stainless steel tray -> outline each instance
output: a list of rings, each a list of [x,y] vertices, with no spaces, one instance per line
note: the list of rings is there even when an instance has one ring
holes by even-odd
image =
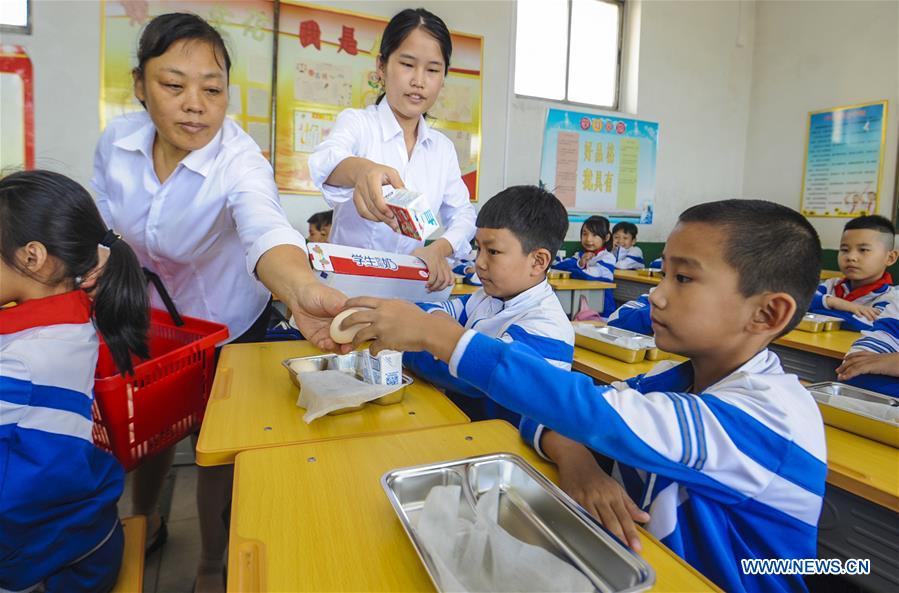
[[[302,389],[298,376],[299,372],[303,372],[327,370],[338,370],[353,374],[357,379],[362,380],[362,374],[360,358],[364,351],[356,351],[344,355],[326,354],[303,357],[297,357],[283,360],[281,364],[286,368],[294,385]],[[390,405],[403,401],[406,388],[414,382],[413,377],[402,373],[402,384],[397,390],[377,399],[367,402],[379,405]],[[329,413],[328,415],[336,415],[355,411],[363,408],[365,404],[344,408]],[[304,366],[303,370],[298,370],[298,366]]]
[[[472,514],[480,496],[500,484],[499,525],[519,540],[541,547],[580,570],[593,584],[598,592],[633,592],[646,590],[655,583],[655,573],[647,563],[620,543],[576,503],[518,455],[501,453],[389,471],[381,479],[381,483],[405,530],[436,587],[440,590],[436,566],[416,533],[415,525],[426,498],[432,487],[443,485],[460,485]]]
[[[834,397],[838,397],[849,398],[884,405],[890,407],[899,407],[899,400],[892,397],[849,385],[837,382],[824,382],[808,385],[807,388],[813,395],[818,402],[827,403]]]
[[[830,425],[894,447],[899,447],[899,400],[875,392],[836,382],[825,382],[806,386],[818,403],[825,423]]]
[[[801,331],[805,331],[815,333],[822,331],[832,331],[840,329],[843,319],[837,317],[820,314],[810,313],[806,313],[796,328]]]
[[[654,338],[619,328],[613,327],[593,327],[581,325],[575,327],[575,345],[612,357],[627,363],[641,362],[645,357],[647,352],[655,348]]]

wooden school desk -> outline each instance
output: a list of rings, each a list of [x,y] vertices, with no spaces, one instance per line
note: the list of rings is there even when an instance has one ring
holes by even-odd
[[[779,356],[785,371],[796,374],[800,379],[811,382],[836,381],[835,369],[841,364],[842,360],[854,342],[861,337],[859,332],[842,330],[816,333],[793,330],[772,343],[769,348]]]
[[[824,558],[868,558],[871,562],[871,574],[862,576],[847,576],[848,580],[868,591],[877,592],[894,592],[899,581],[899,558],[896,535],[899,530],[899,449],[829,426],[825,426],[828,460],[828,473],[824,503],[818,525],[818,556]]]
[[[636,300],[642,295],[647,293],[653,286],[658,285],[661,281],[661,277],[655,276],[642,276],[638,274],[636,270],[616,270],[614,275],[616,283],[616,287],[614,294],[616,302],[621,303]]]
[[[602,311],[604,303],[604,289],[614,289],[617,284],[605,282],[573,279],[550,279],[549,283],[556,293],[565,312],[569,317],[577,311],[577,305],[581,295],[586,295],[593,310]],[[453,288],[451,294],[455,296],[475,293],[479,287],[457,283]]]
[[[281,361],[287,358],[319,354],[319,350],[306,341],[277,342],[227,345],[222,351],[196,449],[197,464],[204,466],[231,464],[239,451],[290,444],[344,438],[350,436],[399,432],[437,426],[468,423],[469,419],[444,395],[416,376],[413,384],[407,388],[403,402],[390,406],[366,405],[362,410],[334,416],[324,416],[307,425],[302,418],[304,410],[296,406],[298,393]]]
[[[228,570],[228,592],[300,591],[434,591],[433,585],[385,494],[379,478],[391,469],[498,452],[517,453],[555,482],[559,482],[555,467],[539,458],[521,439],[512,425],[497,420],[390,435],[349,439],[245,452],[237,455],[231,523]],[[656,586],[651,590],[677,592],[717,590],[714,585],[646,533],[641,531],[644,558],[656,571]]]

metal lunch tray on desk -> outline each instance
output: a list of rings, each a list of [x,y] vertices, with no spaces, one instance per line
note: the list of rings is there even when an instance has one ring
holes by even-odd
[[[899,401],[895,398],[867,390],[837,382],[823,382],[806,386],[820,406],[825,423],[827,424],[894,447],[899,447],[899,423],[882,418],[850,406],[841,405],[841,401],[854,400],[877,406],[882,406],[885,412],[899,408]]]
[[[795,329],[802,331],[817,333],[823,331],[834,331],[840,329],[843,320],[840,318],[826,315],[810,313],[806,313]]]
[[[498,484],[500,489],[498,524],[516,539],[539,546],[575,567],[590,580],[596,590],[605,593],[634,592],[646,590],[655,583],[655,572],[645,561],[622,545],[582,508],[523,459],[510,453],[499,453],[419,466],[392,470],[381,477],[381,483],[405,530],[436,587],[440,590],[435,563],[416,532],[416,524],[427,495],[434,486],[460,485],[469,512],[473,514],[479,498]]]
[[[366,351],[356,351],[344,355],[332,354],[326,354],[303,357],[290,358],[282,361],[282,365],[288,370],[291,380],[298,388],[302,389],[298,376],[300,372],[307,372],[329,370],[336,370],[353,374],[357,379],[362,380],[361,373],[361,356],[366,354]],[[403,401],[406,388],[413,383],[413,378],[403,373],[401,385],[397,390],[367,403],[371,403],[379,405],[390,405]],[[363,408],[366,404],[362,404],[329,412],[328,415],[337,415],[352,412]],[[298,371],[294,369],[290,364],[302,360],[302,365],[308,367]]]
[[[647,358],[655,361],[659,356],[655,344],[654,338],[619,328],[611,327],[593,327],[580,325],[575,327],[575,344],[580,347],[609,356],[618,360],[629,363],[639,362]],[[648,352],[656,349],[656,352],[647,357]]]

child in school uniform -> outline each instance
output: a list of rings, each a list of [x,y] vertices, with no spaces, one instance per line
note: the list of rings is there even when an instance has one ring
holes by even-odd
[[[638,299],[626,302],[613,312],[608,318],[607,325],[623,329],[645,335],[652,336],[653,332],[651,321],[651,312],[650,295],[654,289],[653,287],[648,293],[641,295]]]
[[[596,386],[589,377],[556,368],[516,343],[508,344],[435,317],[427,318],[406,303],[369,298],[350,299],[348,306],[370,307],[345,319],[344,324],[370,323],[356,335],[357,344],[373,339],[372,349],[426,350],[447,363],[451,375],[480,389],[499,404],[523,414],[522,436],[544,455],[559,464],[561,480],[570,492],[606,493],[617,488],[617,496],[590,496],[581,503],[635,547],[636,531],[619,529],[607,516],[626,522],[648,519],[647,530],[727,592],[805,590],[801,575],[753,575],[741,561],[762,558],[816,558],[817,526],[827,472],[823,423],[813,398],[794,375],[787,375],[767,345],[799,322],[817,286],[821,248],[815,229],[798,213],[775,203],[751,200],[729,200],[694,206],[682,214],[664,249],[666,276],[651,295],[652,320],[659,348],[690,358],[685,362],[661,361],[652,372],[612,386]],[[610,484],[585,447],[614,459],[616,483]],[[775,251],[768,247],[775,242],[784,247]]]
[[[420,308],[436,315],[443,313],[452,317],[461,328],[469,328],[488,336],[521,344],[552,365],[566,370],[570,369],[573,356],[574,333],[557,297],[546,280],[546,272],[567,231],[568,223],[565,208],[553,194],[534,186],[515,186],[506,189],[487,201],[478,214],[476,239],[478,250],[475,268],[484,286],[474,293],[439,303],[421,303]],[[502,418],[518,426],[519,415],[493,402],[478,388],[451,375],[446,364],[424,351],[404,354],[404,364],[412,371],[445,390],[450,398],[473,420]]]
[[[476,210],[469,200],[469,192],[462,178],[456,150],[448,137],[429,126],[425,117],[438,98],[450,65],[452,40],[445,23],[437,16],[422,8],[403,10],[392,18],[383,32],[375,66],[383,89],[375,104],[363,109],[346,109],[341,112],[327,138],[318,145],[309,160],[311,178],[334,211],[334,227],[329,240],[337,244],[415,255],[424,261],[429,270],[428,289],[438,291],[454,283],[454,278],[447,258],[462,257],[470,250],[469,243],[475,231]],[[424,195],[433,213],[439,218],[445,231],[430,244],[399,234],[395,217],[384,201],[383,185],[417,191]]]
[[[453,273],[463,277],[463,283],[475,286],[483,286],[478,278],[476,270],[476,266],[477,250],[471,250],[467,255],[456,259],[453,269]]]
[[[897,261],[899,254],[894,245],[895,228],[888,219],[877,215],[868,215],[850,220],[844,227],[839,250],[838,264],[843,277],[827,279],[820,284],[808,311],[843,318],[842,328],[850,330],[871,329],[873,323],[884,308],[891,302],[899,302],[899,288],[895,287],[891,276],[886,270]]]
[[[628,222],[619,222],[613,227],[612,231],[613,247],[612,251],[616,261],[616,269],[630,270],[644,268],[644,260],[642,250],[636,244],[638,229],[635,224]]]
[[[311,242],[328,243],[333,217],[333,210],[319,212],[312,215],[307,221],[308,225],[308,236],[307,241]]]
[[[92,443],[93,386],[99,346],[98,329],[122,373],[132,371],[131,354],[147,358],[146,335],[149,323],[145,281],[133,251],[104,224],[91,196],[75,182],[59,174],[36,170],[15,173],[0,180],[0,305],[13,302],[17,305],[0,310],[0,551],[0,590],[29,591],[42,586],[48,593],[106,592],[115,584],[122,558],[123,536],[116,505],[123,488],[123,469],[116,459]]]
[[[573,279],[613,282],[616,265],[615,256],[609,251],[612,246],[612,238],[609,220],[602,216],[595,215],[588,218],[582,225],[580,236],[582,248],[571,256],[563,259],[559,258],[552,264],[552,269],[570,272]],[[604,318],[608,317],[615,309],[614,297],[612,289],[605,289],[604,298],[604,310],[599,313]]]
[[[899,398],[899,302],[893,301],[886,306],[874,322],[871,329],[862,331],[862,337],[853,344],[840,367],[836,368],[839,381],[887,395]]]

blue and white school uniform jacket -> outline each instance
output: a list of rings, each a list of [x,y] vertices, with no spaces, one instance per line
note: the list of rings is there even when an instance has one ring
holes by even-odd
[[[589,260],[584,268],[579,267],[579,259],[583,254],[583,250],[577,251],[573,256],[563,259],[557,258],[551,267],[556,270],[571,272],[572,279],[614,282],[614,273],[616,269],[615,255],[604,249]],[[599,313],[604,318],[609,317],[615,308],[613,289],[604,289],[604,310]]]
[[[90,301],[83,291],[74,291],[61,295],[33,300],[0,312],[0,588],[16,591],[29,588],[104,544],[119,523],[116,504],[123,488],[123,469],[115,458],[95,446],[92,439],[92,413],[94,375],[98,356],[98,338],[90,317]]]
[[[893,301],[886,306],[881,314],[875,321],[871,329],[862,331],[862,337],[855,341],[849,352],[868,351],[883,354],[890,354],[899,352],[899,303]],[[871,374],[857,376],[847,382],[852,385],[895,397],[899,397],[899,377]]]
[[[539,284],[506,301],[489,296],[481,289],[472,294],[437,303],[418,303],[427,312],[441,311],[452,316],[464,327],[506,342],[515,342],[527,347],[530,352],[556,367],[566,371],[571,370],[574,348],[574,330],[549,283],[545,280]],[[446,364],[427,352],[404,353],[403,364],[430,382],[451,392],[475,398],[487,397],[484,393],[474,386],[451,375]]]
[[[652,516],[646,529],[727,592],[806,590],[800,575],[756,576],[742,574],[741,558],[815,558],[817,529],[827,470],[823,424],[816,403],[794,374],[784,374],[777,356],[764,349],[730,375],[698,394],[690,393],[694,373],[690,363],[661,362],[651,372],[612,386],[597,386],[584,374],[565,372],[545,363],[528,350],[467,331],[455,348],[448,367],[453,375],[479,388],[499,404],[522,414],[521,435],[538,449],[543,425],[617,460],[615,473],[634,501]]]
[[[649,336],[654,335],[651,320],[651,306],[649,300],[649,293],[642,295],[636,300],[626,302],[609,316],[608,321],[609,326],[616,327]],[[655,288],[654,286],[649,292],[651,293]]]
[[[631,269],[641,269],[645,267],[643,255],[641,248],[635,245],[629,248],[617,247],[613,249],[613,254],[616,260],[616,268],[628,270]]]
[[[661,269],[663,261],[661,257],[659,257],[651,262],[649,266],[649,268],[657,269]]]
[[[857,331],[872,329],[872,323],[865,318],[855,316],[848,312],[829,309],[827,302],[828,297],[836,296],[835,287],[843,278],[830,278],[820,283],[809,308],[809,312],[843,318],[842,329]],[[870,306],[883,310],[889,303],[899,303],[899,286],[884,285],[872,291],[859,297],[853,301],[862,305]]]

